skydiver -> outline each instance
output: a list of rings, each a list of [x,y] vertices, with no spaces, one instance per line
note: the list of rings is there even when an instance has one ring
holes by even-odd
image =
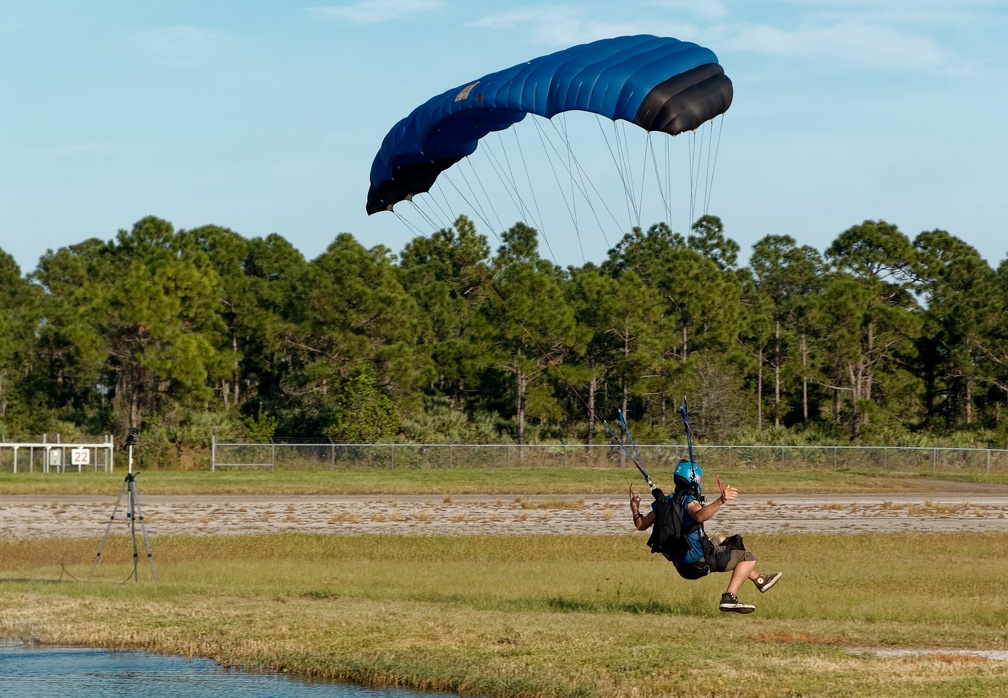
[[[737,594],[746,579],[750,579],[761,593],[768,591],[782,576],[781,572],[760,573],[755,570],[757,559],[752,552],[745,549],[741,536],[718,537],[716,542],[709,540],[702,525],[717,513],[721,507],[738,496],[737,488],[723,485],[719,498],[705,504],[702,494],[702,470],[697,464],[684,459],[677,465],[674,475],[676,490],[673,495],[658,494],[647,515],[639,512],[640,496],[630,487],[630,506],[635,527],[642,532],[655,524],[661,504],[668,501],[674,507],[677,497],[682,508],[682,528],[686,550],[682,556],[666,554],[683,578],[694,579],[704,576],[709,572],[732,572],[726,591],[721,596],[719,608],[722,612],[752,613],[756,606],[739,602]]]

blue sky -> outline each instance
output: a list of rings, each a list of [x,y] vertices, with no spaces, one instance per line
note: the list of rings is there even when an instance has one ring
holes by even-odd
[[[640,0],[521,3],[450,0],[362,0],[313,4],[248,0],[33,2],[0,8],[0,246],[28,273],[44,252],[95,237],[109,239],[147,214],[170,220],[177,229],[217,223],[249,237],[280,233],[310,259],[321,253],[339,232],[349,232],[367,247],[382,243],[396,252],[415,234],[391,214],[364,214],[371,161],[389,127],[428,97],[492,71],[578,43],[620,34],[653,33],[694,41],[714,49],[735,86],[735,101],[724,119],[709,212],[723,219],[726,235],[741,244],[744,260],[753,244],[767,234],[787,234],[822,251],[844,230],[866,219],[885,219],[911,237],[924,230],[943,229],[968,242],[995,266],[1008,256],[1008,139],[1004,132],[1008,100],[1008,10],[1002,0],[698,0]],[[604,256],[606,245],[590,243],[586,255],[595,262]],[[558,263],[581,264],[560,241]]]

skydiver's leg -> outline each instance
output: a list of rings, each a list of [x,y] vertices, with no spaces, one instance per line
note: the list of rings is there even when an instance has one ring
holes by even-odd
[[[745,581],[748,579],[754,579],[759,576],[755,571],[756,561],[754,558],[753,560],[744,560],[737,563],[732,571],[732,575],[727,588],[727,592],[736,595]]]

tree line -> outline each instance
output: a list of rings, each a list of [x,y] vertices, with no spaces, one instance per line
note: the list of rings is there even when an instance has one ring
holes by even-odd
[[[344,232],[319,256],[309,261],[279,234],[249,239],[217,225],[176,231],[168,221],[149,216],[107,241],[94,238],[44,254],[34,271],[24,275],[7,253],[0,252],[0,432],[7,440],[23,434],[124,434],[131,425],[141,428],[151,463],[185,462],[211,438],[327,437],[340,442],[600,442],[608,436],[602,424],[623,410],[639,441],[662,441],[682,435],[677,407],[688,394],[694,430],[708,441],[914,443],[938,440],[1005,446],[1008,397],[1008,260],[994,270],[973,247],[940,229],[909,237],[885,221],[865,221],[842,232],[823,253],[783,235],[768,235],[754,244],[748,265],[738,264],[739,249],[716,216],[703,216],[686,236],[660,224],[628,232],[599,264],[563,268],[540,255],[537,231],[521,223],[500,234],[497,249],[463,216],[451,227],[412,239],[398,255],[383,245],[367,248]]]

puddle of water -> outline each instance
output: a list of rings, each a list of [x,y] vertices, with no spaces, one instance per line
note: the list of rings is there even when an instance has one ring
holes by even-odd
[[[83,648],[28,648],[21,645],[0,645],[0,672],[3,698],[82,696],[109,698],[132,694],[174,698],[231,698],[236,695],[249,698],[448,698],[448,694],[433,694],[394,689],[372,689],[337,683],[306,683],[282,675],[229,671],[218,668],[212,660],[183,658],[137,651],[113,651]]]
[[[859,654],[870,654],[881,657],[905,657],[928,656],[951,656],[972,657],[997,661],[1008,661],[1008,650],[978,650],[944,649],[902,648],[860,647],[846,648],[850,653]]]

